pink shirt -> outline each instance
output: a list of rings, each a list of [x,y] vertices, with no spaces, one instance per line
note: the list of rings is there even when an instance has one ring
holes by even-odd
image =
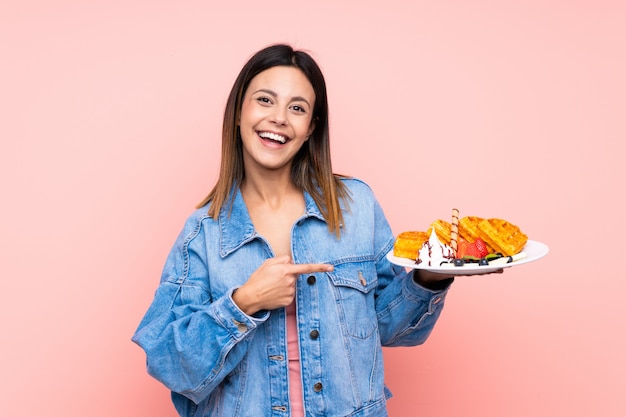
[[[304,413],[300,364],[297,326],[295,301],[286,307],[287,317],[287,334],[288,356],[289,378],[289,385],[291,413],[291,417],[304,417]]]

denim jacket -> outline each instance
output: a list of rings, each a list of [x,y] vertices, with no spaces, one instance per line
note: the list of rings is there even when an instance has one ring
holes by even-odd
[[[180,415],[186,417],[217,416],[231,417],[290,416],[285,308],[245,315],[233,301],[232,295],[265,260],[273,256],[271,247],[255,230],[240,192],[236,189],[231,212],[227,202],[216,220],[208,217],[206,207],[197,210],[188,218],[167,259],[155,297],[132,339],[146,351],[148,372],[171,390],[174,404]],[[306,416],[387,416],[386,401],[390,396],[384,384],[382,346],[408,346],[421,344],[426,340],[442,310],[447,289],[432,291],[415,283],[411,273],[391,264],[385,256],[393,247],[394,237],[382,210],[369,187],[357,179],[343,179],[351,195],[350,207],[345,209],[340,239],[330,232],[319,209],[309,194],[305,193],[306,212],[293,225],[291,235],[293,263],[331,263],[335,271],[300,276],[295,294],[304,404]]]

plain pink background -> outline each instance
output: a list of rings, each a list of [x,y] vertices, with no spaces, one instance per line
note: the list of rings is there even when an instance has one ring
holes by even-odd
[[[1,286],[0,416],[175,416],[167,391],[145,373],[143,352],[129,340],[156,289],[164,259],[186,216],[214,183],[217,175],[222,109],[237,72],[254,51],[280,40],[311,51],[326,73],[330,96],[333,156],[336,171],[360,177],[373,186],[395,232],[426,228],[433,219],[447,217],[454,206],[464,215],[503,217],[521,226],[531,239],[547,243],[552,250],[546,258],[493,276],[457,278],[440,321],[425,346],[385,350],[387,381],[395,396],[388,405],[392,416],[623,416],[626,412],[626,274],[623,266],[626,85],[626,7],[623,1],[351,1],[269,2],[28,0],[2,3],[0,11],[0,175],[2,199],[0,228]]]

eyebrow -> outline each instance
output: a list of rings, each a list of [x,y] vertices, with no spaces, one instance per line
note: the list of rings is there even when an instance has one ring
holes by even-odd
[[[262,88],[263,89],[256,90],[253,94],[259,93],[262,92],[266,93],[274,97],[277,97],[277,93],[271,90]],[[299,96],[295,96],[290,99],[291,102],[296,101],[300,101],[304,102],[310,107],[311,107],[310,102],[309,104],[308,100],[303,97]]]

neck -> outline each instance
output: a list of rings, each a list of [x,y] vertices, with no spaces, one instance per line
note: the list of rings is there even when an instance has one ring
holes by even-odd
[[[246,171],[246,176],[241,185],[241,193],[248,202],[252,202],[268,204],[274,206],[279,205],[284,201],[296,195],[301,195],[302,193],[292,182],[290,176],[286,173],[274,175],[249,175]]]

